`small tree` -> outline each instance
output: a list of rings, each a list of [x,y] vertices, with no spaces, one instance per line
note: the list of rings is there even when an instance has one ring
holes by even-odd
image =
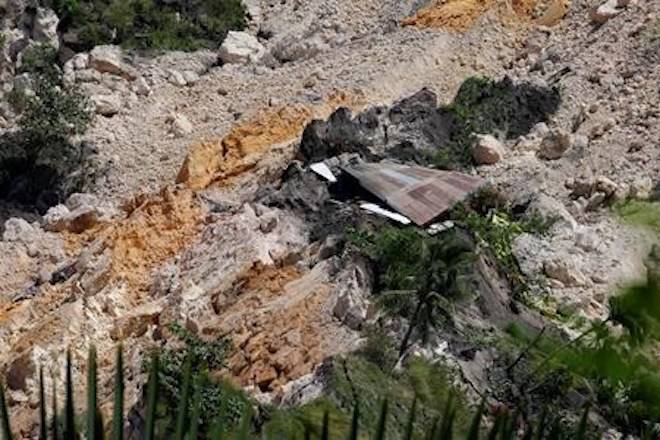
[[[0,139],[0,196],[27,204],[35,204],[44,192],[48,191],[56,195],[51,203],[57,202],[71,190],[76,190],[81,185],[66,180],[72,173],[87,161],[85,149],[78,143],[73,142],[72,138],[84,133],[92,117],[87,99],[83,93],[74,86],[65,84],[61,70],[57,64],[57,55],[55,50],[48,46],[36,46],[28,51],[23,57],[21,71],[29,75],[33,93],[23,96],[24,107],[18,123],[19,131]]]

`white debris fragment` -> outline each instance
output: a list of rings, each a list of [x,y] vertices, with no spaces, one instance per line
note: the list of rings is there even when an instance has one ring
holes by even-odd
[[[449,220],[444,222],[431,224],[427,229],[427,233],[432,236],[448,230],[454,227],[455,226],[454,222],[453,222]]]
[[[337,182],[336,178],[332,172],[326,164],[322,162],[318,162],[310,165],[310,169],[317,174],[329,181],[333,183]]]
[[[365,210],[391,219],[400,223],[407,225],[411,223],[411,220],[404,216],[391,211],[386,210],[375,204],[367,203],[362,203],[359,207]]]

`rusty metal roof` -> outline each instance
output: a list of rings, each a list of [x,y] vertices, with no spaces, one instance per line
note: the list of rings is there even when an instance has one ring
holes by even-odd
[[[342,168],[345,172],[357,179],[363,187],[385,202],[395,210],[409,218],[417,225],[424,226],[452,207],[483,184],[483,179],[457,172],[436,170],[417,166],[402,165],[390,163],[362,163],[348,166]]]

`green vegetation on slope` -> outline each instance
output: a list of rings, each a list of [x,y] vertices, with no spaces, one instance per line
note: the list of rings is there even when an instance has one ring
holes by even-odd
[[[474,134],[490,134],[507,139],[514,139],[529,132],[536,123],[543,122],[558,109],[560,101],[559,90],[552,88],[544,88],[527,83],[515,84],[507,77],[500,81],[495,81],[485,77],[471,77],[463,82],[452,103],[440,109],[449,114],[454,122],[449,144],[440,149],[429,159],[430,163],[441,168],[460,168],[472,165],[471,148]]]
[[[617,214],[626,221],[634,225],[644,227],[649,229],[655,233],[660,237],[660,202],[631,200],[620,204],[615,205],[614,209]]]
[[[87,99],[77,88],[64,82],[62,73],[56,63],[56,51],[48,46],[35,46],[26,51],[21,71],[30,75],[31,92],[15,91],[11,100],[22,110],[18,132],[9,132],[0,137],[0,197],[28,205],[34,205],[42,211],[59,202],[72,192],[80,190],[89,180],[94,171],[89,161],[89,151],[84,145],[74,142],[73,138],[84,133],[92,118]]]
[[[160,2],[156,0],[43,0],[44,3],[54,8],[62,20],[61,29],[69,46],[76,50],[89,50],[96,45],[105,44],[120,44],[128,48],[142,49],[189,50],[218,47],[224,39],[229,30],[242,30],[246,24],[246,12],[241,0],[192,0],[184,2]]]

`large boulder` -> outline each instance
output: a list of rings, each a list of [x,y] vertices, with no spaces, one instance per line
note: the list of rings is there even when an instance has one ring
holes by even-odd
[[[221,46],[219,52],[219,57],[224,63],[245,64],[258,62],[266,53],[264,46],[253,36],[245,32],[238,32],[230,31]]]
[[[492,165],[502,160],[505,155],[505,147],[500,141],[491,135],[477,135],[475,144],[472,153],[473,159],[477,165]]]
[[[562,157],[566,151],[571,147],[571,134],[561,129],[556,129],[549,132],[542,140],[538,153],[541,158],[549,160],[556,160]]]
[[[122,106],[122,102],[120,97],[116,95],[92,95],[90,98],[94,105],[96,113],[105,116],[112,116],[120,112]]]
[[[32,35],[33,39],[39,42],[47,44],[55,48],[59,48],[59,40],[57,32],[57,27],[59,23],[59,19],[55,12],[48,8],[44,8],[38,7],[34,19],[34,25]]]
[[[599,24],[603,24],[623,11],[622,7],[624,7],[628,4],[629,0],[608,0],[597,7],[593,8],[590,12],[590,17],[593,22]]]
[[[121,48],[117,46],[107,45],[100,46],[96,46],[90,53],[89,62],[90,67],[102,73],[108,73],[119,76],[131,81],[137,79],[138,75],[135,69],[124,61]]]

